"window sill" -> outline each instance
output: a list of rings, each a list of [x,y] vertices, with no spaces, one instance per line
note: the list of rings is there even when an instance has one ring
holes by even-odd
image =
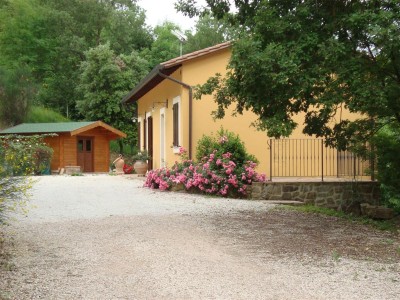
[[[179,154],[180,152],[180,146],[173,146],[173,153],[175,154]]]

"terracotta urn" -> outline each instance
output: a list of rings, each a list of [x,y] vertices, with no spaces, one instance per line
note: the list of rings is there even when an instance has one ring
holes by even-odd
[[[141,160],[137,160],[134,164],[134,169],[137,175],[144,176],[146,174],[148,167],[148,166],[147,162]]]
[[[123,157],[122,159],[122,155],[118,155],[120,156],[118,158],[114,160],[113,164],[115,165],[115,173],[120,174],[124,174],[124,172],[123,168],[125,163]]]

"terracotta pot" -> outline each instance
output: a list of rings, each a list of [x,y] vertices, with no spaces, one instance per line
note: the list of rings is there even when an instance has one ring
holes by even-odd
[[[124,160],[121,155],[120,157],[119,157],[113,162],[115,166],[115,173],[120,174],[124,174],[124,172],[123,168],[125,164]]]
[[[136,173],[136,174],[141,175],[145,175],[148,169],[148,164],[144,161],[139,160],[134,163],[134,169]]]

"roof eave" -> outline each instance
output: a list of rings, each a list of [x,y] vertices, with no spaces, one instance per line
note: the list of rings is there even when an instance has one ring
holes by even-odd
[[[158,75],[159,71],[163,70],[164,68],[165,67],[159,64],[150,71],[150,73],[135,86],[122,100],[121,102],[124,104],[131,101],[135,101],[139,99],[132,99],[138,92],[153,80]]]
[[[71,134],[71,136],[75,136],[83,132],[93,129],[97,127],[102,127],[111,132],[115,137],[116,138],[126,138],[127,136],[125,133],[117,129],[116,129],[101,121],[97,121],[90,124],[77,129],[70,132]]]

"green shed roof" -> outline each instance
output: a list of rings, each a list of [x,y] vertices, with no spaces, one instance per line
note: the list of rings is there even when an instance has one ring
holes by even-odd
[[[0,134],[17,134],[36,133],[40,134],[41,133],[53,133],[70,132],[92,124],[97,122],[61,122],[59,123],[23,123],[7,129],[0,131]]]

